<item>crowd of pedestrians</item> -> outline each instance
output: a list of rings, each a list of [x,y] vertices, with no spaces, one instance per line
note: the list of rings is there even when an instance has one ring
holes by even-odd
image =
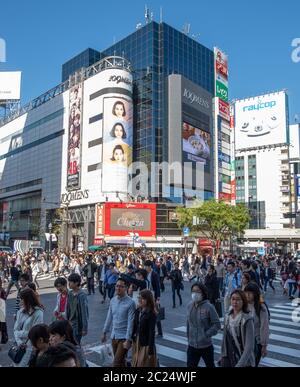
[[[106,349],[109,342],[112,348],[111,367],[157,367],[159,363],[155,345],[156,337],[163,337],[162,322],[165,310],[161,305],[161,295],[165,290],[166,281],[170,282],[172,293],[170,304],[174,308],[182,308],[182,314],[186,314],[186,323],[188,343],[187,352],[187,367],[197,367],[202,357],[207,367],[214,367],[217,360],[220,367],[257,367],[262,357],[267,355],[270,313],[263,297],[270,287],[274,293],[273,280],[280,276],[283,294],[291,299],[299,297],[300,283],[300,262],[290,257],[267,256],[261,257],[253,255],[247,258],[225,255],[214,258],[208,255],[182,257],[176,254],[130,253],[123,251],[104,250],[94,253],[68,254],[55,251],[49,259],[44,253],[37,259],[31,254],[2,255],[0,261],[0,299],[3,305],[14,286],[17,290],[14,320],[13,337],[16,344],[9,352],[15,366],[22,367],[54,367],[59,366],[82,367],[87,365],[81,345],[82,338],[88,335],[89,317],[88,298],[98,292],[101,303],[109,304],[106,318],[100,339]],[[38,277],[40,273],[53,273],[54,286],[58,293],[51,324],[46,325],[44,321],[44,307],[40,301]],[[219,333],[223,333],[220,359],[215,360],[212,338]],[[9,334],[5,321],[0,322],[1,343],[7,343]],[[187,285],[191,290],[190,302],[183,308],[182,292]],[[22,352],[21,361],[15,357]]]

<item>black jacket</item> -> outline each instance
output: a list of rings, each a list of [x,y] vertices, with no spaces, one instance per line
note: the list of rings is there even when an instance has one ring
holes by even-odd
[[[219,300],[219,286],[216,273],[215,273],[211,275],[207,275],[205,278],[205,287],[206,285],[208,292],[208,296],[209,300],[213,305],[218,298]]]
[[[179,269],[177,270],[173,270],[170,274],[169,278],[171,279],[172,283],[172,287],[175,289],[180,289],[183,279],[181,271]]]
[[[274,273],[272,269],[271,268],[267,268],[267,275],[266,272],[266,268],[263,268],[261,273],[261,277],[264,282],[267,278],[267,280],[271,280],[273,279],[273,275]]]
[[[156,317],[155,313],[150,311],[142,312],[140,308],[135,311],[132,338],[135,342],[139,336],[139,340],[140,346],[149,346],[149,354],[152,355],[155,353],[155,333]]]
[[[141,291],[148,288],[147,282],[149,281],[145,280],[139,280],[132,276],[127,274],[121,274],[120,277],[126,281],[129,285],[132,284],[134,284],[137,289],[137,290]]]
[[[157,298],[160,298],[160,280],[158,274],[153,270],[152,269],[151,276],[151,287],[154,292],[155,300],[157,300]]]
[[[88,266],[91,265],[91,273],[92,277],[90,278],[93,278],[95,273],[97,272],[98,267],[96,263],[92,262],[91,262],[87,264],[86,264],[83,269],[84,270],[82,270],[85,276],[88,276]]]

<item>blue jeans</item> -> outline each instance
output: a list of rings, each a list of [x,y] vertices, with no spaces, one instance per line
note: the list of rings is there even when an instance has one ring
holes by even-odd
[[[291,283],[287,284],[289,285],[289,297],[294,297],[296,293],[297,289],[296,283],[294,282],[295,283]]]
[[[268,291],[267,290],[268,283],[269,283],[271,288],[274,290],[275,290],[274,286],[273,285],[273,280],[269,278],[266,278],[264,281],[264,292]]]

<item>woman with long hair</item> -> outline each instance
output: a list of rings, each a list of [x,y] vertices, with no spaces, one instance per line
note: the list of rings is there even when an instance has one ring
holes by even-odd
[[[155,306],[155,301],[152,292],[146,289],[140,292],[139,303],[138,307],[135,313],[134,320],[132,337],[133,341],[132,360],[132,367],[156,367],[157,365],[155,342],[155,329],[157,312]]]
[[[50,340],[50,346],[53,347],[63,344],[70,349],[75,352],[79,361],[80,367],[86,367],[86,361],[84,353],[82,349],[78,344],[74,336],[72,327],[68,320],[59,320],[54,322],[49,326]]]
[[[20,367],[24,367],[28,366],[32,351],[32,347],[29,341],[29,332],[33,326],[43,323],[43,314],[44,314],[42,306],[39,301],[37,294],[31,289],[27,287],[21,291],[20,295],[21,305],[22,305],[21,309],[17,312],[16,321],[14,325],[14,337],[17,345],[19,346],[23,345],[26,346],[26,351],[20,363],[16,366]]]
[[[221,358],[220,362],[222,367],[230,368],[233,367],[255,367],[254,342],[254,323],[253,318],[248,308],[248,302],[245,293],[238,289],[233,291],[230,298],[231,306],[232,307],[229,312],[225,317],[223,338],[221,350]]]
[[[255,343],[255,359],[256,367],[258,367],[261,357],[265,357],[267,354],[267,348],[269,340],[269,312],[266,304],[262,301],[261,294],[259,287],[254,283],[250,283],[245,287],[245,291],[248,302],[249,310],[253,317],[254,321]]]
[[[241,289],[242,290],[244,291],[246,286],[251,282],[251,275],[250,277],[249,273],[244,272],[242,276]]]

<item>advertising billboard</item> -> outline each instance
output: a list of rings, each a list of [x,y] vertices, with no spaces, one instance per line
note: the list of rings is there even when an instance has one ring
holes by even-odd
[[[20,98],[21,80],[21,72],[17,71],[13,72],[0,72],[0,101],[13,100],[19,100]]]
[[[224,84],[217,80],[216,83],[216,96],[220,98],[222,100],[226,102],[228,102],[228,86],[227,88]]]
[[[70,89],[69,100],[69,109],[68,132],[68,159],[67,182],[67,190],[78,190],[80,187],[81,159],[81,145],[82,127],[83,91],[83,84],[79,84]]]
[[[127,97],[105,97],[103,100],[104,105],[103,110],[103,141],[102,164],[102,192],[111,192],[128,193],[128,176],[132,162],[133,125],[133,107],[132,100]]]
[[[217,48],[214,49],[215,55],[216,69],[216,73],[219,74],[220,74],[227,79],[228,79],[228,56],[222,52],[222,51]]]
[[[105,234],[108,236],[129,236],[129,233],[138,233],[142,237],[156,237],[156,204],[130,203],[105,203]]]
[[[220,97],[218,103],[219,107],[219,114],[224,120],[229,121],[230,121],[230,106],[228,102],[223,101]]]
[[[211,134],[199,128],[197,128],[183,121],[182,140],[184,161],[188,162],[189,161],[201,162],[205,163],[210,160],[211,154]]]
[[[282,92],[260,96],[248,99],[240,100],[235,102],[235,132],[236,150],[238,150],[255,147],[279,144],[287,142],[287,114],[288,116],[286,94],[283,90]]]
[[[95,206],[95,239],[98,239],[102,237],[105,233],[104,227],[105,215],[105,206],[101,204]]]

